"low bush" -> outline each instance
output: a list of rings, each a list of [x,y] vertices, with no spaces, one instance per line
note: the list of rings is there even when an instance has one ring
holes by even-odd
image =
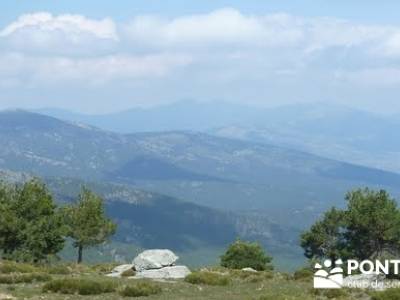
[[[227,276],[211,272],[194,272],[185,277],[185,281],[192,284],[202,284],[206,285],[223,286],[230,284],[230,280]]]
[[[58,264],[60,265],[53,265],[45,267],[45,269],[46,273],[56,275],[68,275],[72,273],[72,272],[71,268],[66,265]]]
[[[26,274],[28,273],[20,274],[16,274],[12,274],[0,275],[0,284],[15,284],[24,283],[41,282],[50,281],[52,278],[49,274],[35,273]]]
[[[393,289],[388,289],[384,291],[372,292],[371,295],[371,300],[396,300],[400,299],[400,288],[391,288]]]
[[[314,273],[311,269],[307,268],[301,268],[303,269],[296,270],[293,275],[293,278],[296,280],[305,280],[312,279],[314,275]]]
[[[110,293],[115,291],[117,287],[116,283],[112,281],[98,281],[86,279],[60,279],[58,280],[50,281],[43,286],[43,292],[51,292],[65,294],[93,295],[96,295],[106,293]]]
[[[155,284],[154,284],[147,282],[139,282],[135,284],[123,287],[119,292],[120,295],[124,297],[140,297],[153,295],[161,293],[162,291],[161,287]]]
[[[121,276],[124,277],[131,277],[136,275],[136,273],[133,269],[129,269],[121,273]]]
[[[111,272],[118,264],[116,263],[104,263],[102,264],[97,264],[90,267],[91,271],[101,274],[106,274]]]
[[[273,272],[266,271],[254,272],[245,271],[239,270],[233,270],[229,273],[232,277],[237,278],[246,282],[253,282],[253,283],[262,281],[272,279],[274,276]]]
[[[38,269],[28,264],[12,262],[13,261],[3,261],[1,262],[0,263],[0,272],[1,274],[20,273],[32,273],[36,271]]]
[[[240,269],[249,267],[259,271],[272,270],[273,268],[271,264],[272,258],[266,254],[263,248],[259,244],[255,243],[251,243],[245,242],[238,240],[229,246],[225,254],[221,256],[221,266],[232,269]]]
[[[245,280],[245,282],[254,283],[255,283],[271,279],[274,277],[269,274],[271,273],[265,273],[267,274],[258,275],[252,274],[254,275],[248,276]]]

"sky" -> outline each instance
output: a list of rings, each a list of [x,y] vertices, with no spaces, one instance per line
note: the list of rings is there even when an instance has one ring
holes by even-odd
[[[400,103],[397,99],[400,89],[400,1],[336,0],[302,0],[224,1],[214,0],[192,1],[152,1],[34,0],[0,1],[0,109],[15,107],[32,109],[52,107],[86,113],[107,113],[139,106],[153,106],[185,100],[234,102],[262,106],[275,106],[303,102],[326,102],[388,113],[400,113]]]

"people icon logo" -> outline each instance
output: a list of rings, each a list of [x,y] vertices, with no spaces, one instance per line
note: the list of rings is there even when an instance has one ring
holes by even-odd
[[[343,269],[341,266],[343,263],[341,259],[336,260],[334,263],[336,265],[332,266],[333,262],[328,259],[323,262],[324,267],[318,263],[316,263],[315,268],[317,270],[314,275],[314,288],[319,289],[337,289],[342,287],[343,283]],[[326,270],[328,268],[329,272]]]

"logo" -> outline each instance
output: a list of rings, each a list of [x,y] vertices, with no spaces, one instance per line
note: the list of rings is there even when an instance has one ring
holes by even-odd
[[[314,268],[317,270],[314,274],[314,288],[319,289],[338,289],[342,287],[343,283],[343,269],[341,266],[343,263],[341,259],[339,259],[334,262],[334,267],[331,260],[328,259],[324,261],[323,266],[318,263],[317,262]]]
[[[400,259],[385,260],[379,261],[381,260],[366,260],[360,261],[352,259],[347,259],[345,265],[341,259],[334,261],[327,259],[322,264],[316,263],[314,267],[316,269],[313,281],[315,289],[335,289],[344,288],[375,289],[398,288],[400,287],[400,281],[385,280],[387,275],[400,275]]]

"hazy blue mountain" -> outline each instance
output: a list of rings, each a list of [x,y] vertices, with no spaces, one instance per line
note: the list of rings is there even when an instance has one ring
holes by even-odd
[[[354,187],[365,186],[388,189],[396,194],[400,185],[400,175],[375,169],[345,163],[285,148],[258,143],[217,137],[202,133],[182,132],[141,133],[125,135],[110,132],[87,126],[61,121],[51,117],[20,111],[0,112],[0,167],[18,171],[31,171],[44,176],[58,176],[79,177],[91,180],[104,180],[125,183],[141,188],[178,198],[194,203],[220,209],[236,211],[258,211],[270,215],[272,221],[301,228],[314,220],[320,213],[333,204],[343,205],[343,196],[346,191]]]
[[[125,133],[163,131],[184,130],[202,131],[211,128],[234,124],[248,125],[249,123],[254,125],[263,118],[263,112],[254,108],[243,105],[220,101],[209,102],[188,101],[181,101],[171,104],[148,108],[137,108],[116,113],[101,115],[87,115],[74,113],[64,110],[50,108],[38,110],[37,112],[52,116],[61,119],[86,123],[108,130]]]
[[[239,138],[251,141],[278,145],[308,152],[335,159],[382,169],[400,172],[400,141],[398,133],[400,129],[400,119],[396,116],[384,116],[343,106],[326,103],[297,104],[273,108],[262,108],[217,101],[211,102],[182,101],[168,105],[145,109],[135,109],[113,114],[92,116],[75,114],[65,111],[50,109],[41,111],[62,119],[82,122],[94,125],[104,129],[126,133],[157,131],[184,130],[204,131],[226,137]]]
[[[400,141],[398,133],[400,129],[400,120],[394,116],[385,116],[339,106],[322,104],[305,105],[294,105],[272,109],[266,113],[266,120],[263,126],[227,126],[212,130],[209,132],[220,136],[278,145],[308,152],[335,159],[392,171],[400,172]]]
[[[144,156],[138,156],[125,164],[120,168],[110,173],[109,176],[110,180],[133,182],[136,180],[180,180],[203,181],[219,181],[219,179],[215,177],[199,174],[186,170],[166,161],[154,157]]]
[[[119,225],[115,240],[124,243],[132,243],[143,248],[161,247],[161,246],[173,248],[177,250],[192,250],[197,246],[194,242],[210,246],[224,246],[237,236],[235,224],[230,215],[213,209],[191,203],[181,201],[175,198],[134,188],[124,185],[99,182],[90,182],[68,178],[50,178],[45,179],[50,188],[54,191],[58,198],[66,202],[74,201],[82,185],[89,187],[104,197],[106,201],[107,212]]]

